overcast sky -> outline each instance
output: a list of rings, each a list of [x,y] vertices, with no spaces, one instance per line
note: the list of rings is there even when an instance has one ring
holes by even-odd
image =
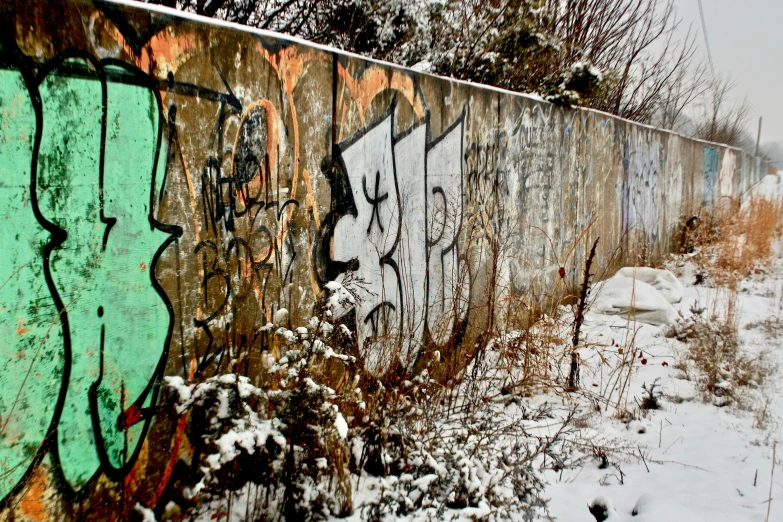
[[[761,142],[783,141],[783,0],[702,0],[712,56],[716,69],[730,74],[737,82],[737,95],[746,95],[753,107],[753,120],[749,127],[755,138],[759,116],[763,117]],[[687,30],[690,23],[697,32],[700,50],[706,58],[705,48],[699,16],[698,0],[675,0],[678,15],[683,18],[683,29]]]

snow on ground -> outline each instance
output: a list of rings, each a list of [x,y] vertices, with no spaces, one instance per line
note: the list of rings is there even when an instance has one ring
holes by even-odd
[[[749,191],[753,195],[759,195],[769,199],[773,199],[780,200],[783,196],[783,171],[779,171],[779,173],[775,175],[767,175],[762,178],[760,182]]]
[[[783,376],[778,370],[752,395],[755,401],[749,411],[702,402],[693,381],[685,380],[674,364],[685,345],[675,339],[664,337],[662,328],[646,324],[630,324],[626,318],[589,312],[584,327],[588,342],[621,347],[628,345],[629,334],[635,330],[635,346],[642,351],[645,364],[636,364],[629,385],[631,396],[640,401],[646,394],[641,386],[658,380],[663,395],[661,410],[650,411],[638,421],[622,422],[609,413],[596,411],[583,422],[589,424],[582,436],[605,446],[627,448],[615,457],[608,457],[619,465],[600,468],[600,457],[580,468],[546,473],[550,514],[558,520],[570,522],[594,522],[588,507],[596,498],[609,505],[610,521],[765,521],[771,480],[773,442],[783,440]],[[743,281],[739,293],[739,336],[744,349],[752,353],[767,351],[770,357],[770,367],[783,368],[783,330],[774,328],[783,313],[783,257],[777,257],[768,274]],[[683,301],[672,306],[685,316],[694,302],[710,310],[714,306],[722,307],[724,294],[717,289],[694,285],[692,273],[685,269],[681,281],[685,288]],[[605,368],[597,351],[583,350],[582,387],[607,397],[611,376],[595,368]],[[777,453],[769,521],[783,521],[783,446]],[[783,193],[779,176],[767,176],[756,189],[756,194],[778,199]],[[631,514],[641,496],[642,500],[637,517]],[[627,449],[636,446],[636,458]]]
[[[581,391],[566,397],[539,395],[526,399],[526,407],[535,408],[545,402],[559,403],[554,415],[561,420],[576,403],[580,411],[573,424],[579,428],[566,438],[588,457],[578,465],[543,472],[550,516],[564,522],[595,522],[587,506],[598,502],[608,507],[608,522],[765,521],[769,493],[773,441],[783,439],[783,376],[775,372],[761,388],[747,391],[751,407],[744,409],[704,402],[701,392],[675,366],[687,344],[663,335],[667,327],[629,321],[627,316],[588,312],[583,327],[585,346],[582,350]],[[783,254],[776,259],[769,273],[742,282],[739,294],[739,335],[744,349],[752,353],[769,351],[771,366],[783,366],[783,326],[776,332],[765,328],[768,318],[783,316]],[[694,284],[695,277],[686,260],[679,269],[681,287],[664,274],[642,274],[649,282],[658,276],[669,282],[658,286],[673,300],[682,299],[673,305],[663,297],[662,302],[686,317],[695,304],[708,310],[725,308],[725,291]],[[354,498],[355,514],[348,520],[357,522],[363,518],[360,507],[377,496],[382,479],[362,475]],[[781,445],[773,487],[770,521],[783,521],[783,449]],[[641,410],[638,406],[646,394],[642,387],[656,382],[662,395],[659,410]],[[635,412],[636,420],[617,419],[616,406],[623,385],[628,392],[620,407]],[[638,352],[630,373],[611,370],[634,349]],[[418,513],[383,520],[435,520]],[[558,422],[548,422],[541,429],[553,434],[559,430]],[[478,513],[465,509],[458,520],[472,520]],[[644,303],[655,300],[647,294]],[[778,251],[783,253],[783,240]]]
[[[641,400],[645,394],[641,386],[660,379],[662,410],[648,412],[647,417],[627,424],[596,411],[584,436],[608,445],[635,447],[645,460],[628,455],[618,464],[623,474],[621,485],[619,471],[612,467],[599,469],[600,461],[560,473],[548,472],[547,479],[550,484],[545,493],[550,499],[550,512],[558,520],[577,522],[595,520],[586,506],[600,495],[609,499],[618,512],[618,520],[631,520],[631,513],[640,496],[647,495],[649,516],[643,511],[632,520],[714,521],[764,520],[769,492],[772,444],[781,434],[779,421],[783,416],[783,399],[780,395],[779,374],[773,377],[759,399],[769,398],[767,429],[756,429],[755,413],[703,403],[692,382],[681,378],[681,372],[672,368],[678,352],[685,347],[679,341],[663,337],[661,328],[637,323],[636,346],[641,349],[647,364],[636,366],[629,385],[632,395]],[[771,279],[747,285],[739,297],[741,309],[740,334],[743,343],[751,348],[770,347],[778,365],[783,361],[780,339],[769,340],[758,329],[746,330],[746,324],[779,312],[776,296],[781,296],[778,280]],[[598,342],[623,345],[628,330],[626,320],[590,313],[586,323],[587,337]],[[782,499],[773,503],[770,520],[783,520],[783,471],[779,470],[780,482],[773,486],[773,496]],[[687,285],[685,303],[696,300],[702,303],[715,298],[715,291]],[[583,371],[582,386],[604,390],[600,373],[592,376]],[[600,358],[586,357],[585,365],[597,364]],[[783,263],[779,263],[777,275],[783,275]]]

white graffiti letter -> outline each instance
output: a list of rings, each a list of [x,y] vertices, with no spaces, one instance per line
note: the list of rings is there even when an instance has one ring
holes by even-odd
[[[403,329],[405,333],[401,356],[402,363],[413,364],[420,349],[424,328],[427,272],[426,243],[426,222],[425,171],[426,125],[420,125],[398,140],[394,148],[400,194],[401,208],[403,219],[399,246],[395,255],[400,268],[401,282],[404,297],[403,304]]]
[[[344,216],[337,223],[334,234],[333,259],[337,261],[358,261],[358,273],[367,289],[356,309],[357,334],[361,353],[365,360],[365,367],[372,373],[382,373],[388,364],[388,355],[379,350],[375,342],[377,336],[398,331],[401,311],[399,307],[399,281],[395,263],[392,256],[397,245],[399,232],[399,205],[392,146],[393,111],[388,116],[350,141],[339,146],[342,163],[349,180],[356,211],[356,216]]]
[[[427,153],[427,178],[426,182],[428,247],[428,282],[427,323],[431,338],[438,344],[444,344],[451,335],[456,322],[463,317],[467,310],[468,293],[466,276],[460,269],[458,246],[457,242],[462,220],[463,205],[462,196],[463,118],[461,118],[431,145]]]

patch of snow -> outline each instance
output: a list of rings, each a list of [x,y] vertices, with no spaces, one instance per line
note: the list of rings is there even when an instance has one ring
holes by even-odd
[[[334,424],[335,428],[337,431],[341,439],[345,439],[348,434],[348,427],[347,423],[342,414],[338,412],[335,417]]]
[[[289,314],[288,310],[284,308],[280,308],[274,313],[273,320],[274,324],[280,326],[284,324],[287,320]]]
[[[152,510],[143,506],[137,502],[134,507],[135,511],[141,514],[142,517],[141,522],[158,522]]]
[[[261,327],[257,330],[257,333],[268,331],[273,329],[274,327],[274,323],[270,322],[267,323],[267,324]]]
[[[192,396],[193,386],[191,385],[187,385],[182,377],[176,376],[167,376],[163,378],[166,385],[176,390],[179,396],[179,403],[186,403],[190,401]]]
[[[277,419],[267,420],[253,419],[253,423],[241,421],[233,428],[216,440],[216,444],[219,452],[208,456],[206,460],[212,469],[218,470],[223,464],[236,458],[242,448],[249,454],[253,454],[257,448],[263,447],[270,436],[280,447],[285,447],[285,439],[281,440],[277,426]]]
[[[433,69],[433,64],[427,60],[423,60],[410,67],[415,71],[425,73],[430,73]]]
[[[596,286],[596,296],[591,306],[591,311],[602,314],[626,316],[631,320],[658,326],[674,324],[680,316],[666,297],[653,286],[641,280],[618,274]]]
[[[356,303],[354,297],[342,283],[338,281],[330,281],[326,283],[325,287],[330,293],[326,303],[326,308],[335,318],[339,318],[343,316],[353,309]]]
[[[668,302],[674,304],[682,302],[684,294],[684,286],[670,270],[642,267],[623,267],[615,275],[642,281],[652,286],[661,293]]]
[[[275,334],[282,336],[288,343],[292,344],[296,342],[296,334],[290,330],[286,328],[278,328]]]

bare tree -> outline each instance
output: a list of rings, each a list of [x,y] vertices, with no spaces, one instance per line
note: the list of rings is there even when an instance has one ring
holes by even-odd
[[[547,0],[547,15],[552,24],[552,30],[567,46],[566,60],[574,60],[583,55],[607,74],[606,88],[588,102],[591,106],[629,119],[651,123],[656,114],[667,113],[662,122],[669,127],[685,107],[695,99],[703,88],[704,72],[699,66],[691,72],[696,46],[694,33],[689,30],[682,39],[677,36],[681,20],[677,17],[672,0]]]
[[[692,123],[686,115],[686,110],[691,107],[694,103],[706,93],[710,86],[709,75],[709,69],[705,62],[693,67],[681,68],[673,79],[671,86],[662,96],[659,109],[651,123],[659,127],[673,130],[677,132],[687,133],[693,130],[686,127]]]
[[[197,0],[145,0],[149,3],[157,4],[262,29],[279,32],[376,58],[407,64],[407,52],[415,36],[421,36],[416,30],[417,23],[414,17],[429,0]]]
[[[531,0],[447,0],[443,5],[433,5],[429,12],[428,25],[431,44],[426,60],[432,63],[432,70],[440,74],[516,90],[541,92],[549,95],[563,79],[571,64],[561,56],[563,48],[560,41],[544,28]]]
[[[270,29],[294,35],[302,33],[304,29],[309,29],[308,18],[314,21],[319,10],[329,3],[322,0],[146,0],[150,3],[161,5],[195,13],[202,16],[213,17],[246,25],[266,29]]]
[[[736,87],[736,82],[727,75],[719,74],[713,78],[702,102],[702,111],[696,125],[695,136],[705,140],[742,147],[748,147],[749,143],[755,143],[749,135],[746,128],[750,119],[752,107],[746,97],[732,102],[733,92]]]

